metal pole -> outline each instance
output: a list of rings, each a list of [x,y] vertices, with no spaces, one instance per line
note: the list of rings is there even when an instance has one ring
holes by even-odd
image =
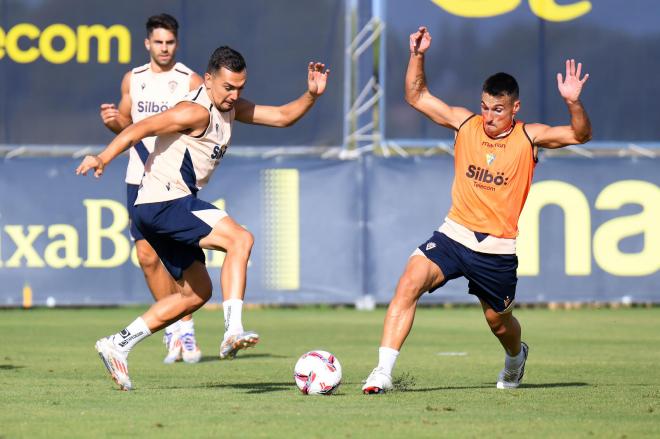
[[[382,0],[373,0],[372,6],[373,16],[377,18],[381,26],[381,32],[378,41],[378,61],[376,77],[381,94],[378,105],[378,123],[377,128],[379,135],[378,140],[374,142],[376,147],[385,143],[386,117],[386,2]]]
[[[546,56],[545,33],[546,24],[544,19],[539,18],[538,47],[538,78],[539,100],[539,118],[542,123],[547,123],[546,114]]]
[[[348,118],[352,102],[353,88],[353,65],[350,48],[355,33],[354,30],[355,23],[354,19],[357,13],[357,0],[345,0],[345,39],[344,62],[344,83],[343,112],[343,148],[347,149],[350,147],[348,139],[351,132],[351,118]]]

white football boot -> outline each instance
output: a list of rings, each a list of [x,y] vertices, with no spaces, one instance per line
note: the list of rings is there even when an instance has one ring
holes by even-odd
[[[178,331],[170,332],[166,331],[163,337],[163,342],[165,345],[168,352],[166,356],[162,362],[166,364],[171,364],[182,360],[182,345]]]
[[[384,368],[376,367],[372,371],[367,378],[363,385],[362,390],[364,394],[381,394],[393,389],[393,388],[391,375],[385,372]]]
[[[253,331],[246,331],[241,333],[230,335],[225,335],[225,336],[220,346],[220,350],[219,355],[220,359],[231,359],[235,358],[238,351],[244,349],[251,347],[257,344],[259,340],[259,335]]]
[[[524,358],[520,368],[511,370],[507,370],[505,367],[500,373],[496,385],[497,389],[513,389],[518,388],[523,378],[525,370],[525,365],[528,355],[529,348],[527,344],[521,341],[521,347],[523,354]]]
[[[100,339],[96,342],[95,347],[106,368],[114,381],[118,384],[121,390],[128,391],[132,389],[132,384],[128,375],[127,356],[129,354],[119,351],[108,337]]]
[[[183,333],[179,338],[180,343],[181,347],[182,358],[184,362],[189,363],[197,363],[201,360],[202,355],[201,351],[197,345],[195,337],[193,333]]]

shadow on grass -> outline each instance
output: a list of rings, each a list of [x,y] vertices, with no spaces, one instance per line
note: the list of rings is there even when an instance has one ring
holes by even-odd
[[[495,383],[490,383],[486,384],[473,386],[451,386],[427,388],[415,388],[395,389],[399,392],[427,392],[447,390],[458,390],[481,389],[491,389],[495,388]],[[529,384],[521,384],[519,389],[553,388],[574,387],[583,387],[592,386],[592,384],[581,382],[566,382],[564,383],[551,383]]]
[[[208,383],[195,387],[204,388],[233,389],[246,391],[244,392],[248,394],[257,394],[295,390],[296,385],[292,382],[253,382],[251,383]]]
[[[0,365],[0,370],[14,370],[18,369],[25,368],[25,366],[20,366],[9,364],[5,364],[7,365]]]
[[[280,355],[265,353],[240,353],[237,357],[231,360],[220,360],[219,356],[205,355],[200,359],[200,362],[225,361],[234,361],[254,359],[263,358],[294,358],[288,356]]]

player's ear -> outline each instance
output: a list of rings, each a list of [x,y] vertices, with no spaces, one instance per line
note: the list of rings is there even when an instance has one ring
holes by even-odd
[[[150,43],[148,38],[145,38],[144,42],[145,46],[148,52],[150,49]]]
[[[206,72],[204,75],[204,84],[207,89],[211,87],[211,84],[212,76],[210,73]]]
[[[519,113],[520,107],[520,100],[515,100],[513,106],[513,112],[514,116],[518,111]]]

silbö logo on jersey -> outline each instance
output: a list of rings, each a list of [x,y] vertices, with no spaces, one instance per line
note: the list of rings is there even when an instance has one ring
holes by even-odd
[[[508,181],[508,177],[505,177],[504,173],[499,171],[493,174],[486,168],[478,167],[474,165],[469,165],[465,175],[469,178],[474,180],[473,182],[475,187],[494,192],[496,188],[489,185],[502,186],[506,186]],[[488,184],[488,186],[483,184],[482,183]]]
[[[164,101],[160,102],[152,101],[137,101],[137,108],[138,112],[143,113],[158,113],[163,112],[169,109],[168,103]]]

